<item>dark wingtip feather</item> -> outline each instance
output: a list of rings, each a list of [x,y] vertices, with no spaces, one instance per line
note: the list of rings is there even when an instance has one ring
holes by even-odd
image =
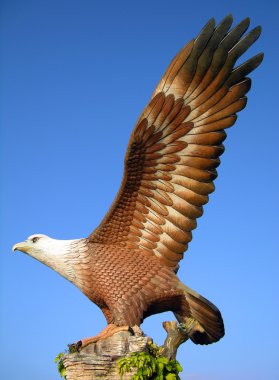
[[[250,24],[250,21],[251,23],[250,17],[247,17],[243,19],[240,24],[244,23],[248,25],[249,28]]]
[[[206,26],[210,24],[211,25],[215,26],[215,20],[213,17],[211,18],[210,19],[206,25]]]
[[[233,22],[233,16],[230,12],[230,14],[226,15],[222,21],[220,22],[223,23],[230,23],[230,26]]]
[[[258,30],[259,32],[259,36],[261,34],[262,30],[262,29],[261,25],[259,25],[255,27],[254,30]]]
[[[257,27],[253,29],[240,40],[237,42],[235,46],[231,49],[230,53],[229,53],[234,60],[235,61],[258,39],[261,33],[261,29],[258,25]]]
[[[258,54],[251,58],[251,62],[252,70],[253,70],[259,66],[263,60],[264,56],[264,53],[258,53]]]
[[[215,19],[213,18],[211,18],[205,25],[200,32],[196,38],[197,41],[198,39],[202,37],[201,36],[209,34],[212,34],[213,30],[214,32],[215,24]]]
[[[212,34],[214,30],[216,23],[214,18],[211,18],[202,30],[200,34],[200,35],[205,34]]]
[[[240,23],[236,25],[232,31],[232,32],[237,30],[241,30],[243,34],[249,27],[250,25],[250,19],[251,18],[248,17],[244,18]]]
[[[258,67],[261,63],[263,59],[264,55],[263,53],[259,53],[242,64],[234,69],[231,74],[229,81],[230,85],[232,85],[238,82],[243,77],[247,75]]]
[[[229,15],[225,17],[219,24],[216,28],[216,31],[224,29],[226,34],[228,32],[233,22],[233,18],[232,15]]]
[[[264,53],[262,52],[260,53],[255,57],[258,57],[257,62],[257,66],[255,66],[255,68],[259,66],[263,60],[264,58]]]
[[[253,37],[253,43],[258,39],[261,34],[262,30],[261,26],[258,26],[256,27],[250,32]]]
[[[233,16],[230,12],[225,18],[226,19],[231,19],[233,22]]]
[[[247,18],[243,20],[232,29],[227,34],[222,41],[220,45],[221,46],[226,50],[230,50],[239,40],[249,27],[250,23],[250,20],[251,19]]]
[[[259,25],[255,28],[253,29],[256,30],[257,35],[257,39],[256,37],[257,40],[260,36],[262,32],[262,27],[263,26]]]

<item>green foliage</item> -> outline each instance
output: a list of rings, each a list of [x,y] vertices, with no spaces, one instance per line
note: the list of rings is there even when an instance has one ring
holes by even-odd
[[[63,363],[62,359],[65,354],[66,353],[59,353],[54,360],[55,363],[57,363],[57,366],[58,372],[61,374],[59,375],[65,379],[66,379],[66,370]]]
[[[131,372],[132,368],[137,368],[137,372],[133,375],[132,380],[180,380],[178,373],[182,371],[182,367],[177,360],[169,360],[165,357],[160,355],[160,348],[154,344],[150,344],[148,353],[146,352],[132,353],[130,357],[124,358],[119,360],[118,367],[119,373],[122,377],[126,372]]]

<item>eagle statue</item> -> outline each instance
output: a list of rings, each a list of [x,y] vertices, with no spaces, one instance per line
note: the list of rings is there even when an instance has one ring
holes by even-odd
[[[99,335],[78,341],[81,348],[92,342],[109,337],[116,332],[140,325],[144,318],[157,313],[172,311],[179,323],[186,324],[190,320],[194,320],[196,324],[189,338],[196,344],[208,344],[219,341],[224,335],[224,326],[221,314],[217,307],[199,294],[182,283],[177,276],[178,265],[192,238],[192,231],[197,225],[197,218],[203,214],[203,206],[208,202],[209,196],[214,190],[214,182],[220,162],[219,156],[224,152],[223,142],[226,137],[225,129],[233,125],[237,118],[236,113],[244,108],[247,102],[246,93],[250,90],[251,80],[246,76],[261,63],[263,56],[262,52],[236,67],[236,61],[259,37],[261,30],[259,26],[245,34],[250,22],[248,17],[231,29],[233,19],[229,14],[218,26],[212,18],[196,37],[183,47],[170,64],[155,90],[150,101],[139,118],[132,132],[125,157],[123,179],[116,198],[102,221],[89,237],[71,240],[57,240],[41,234],[36,234],[13,246],[13,251],[18,250],[26,253],[53,269],[75,285],[94,303],[102,309],[108,325]]]

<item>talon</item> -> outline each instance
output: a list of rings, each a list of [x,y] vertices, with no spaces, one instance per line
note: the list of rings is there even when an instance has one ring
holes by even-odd
[[[135,332],[131,327],[127,326],[118,326],[111,324],[109,324],[106,328],[101,331],[101,333],[93,337],[87,338],[85,338],[76,342],[72,344],[68,345],[70,352],[78,352],[85,347],[92,343],[96,343],[97,341],[105,339],[113,335],[118,332],[123,331],[130,331],[135,336]]]
[[[134,337],[135,333],[135,332],[131,326],[130,327],[129,325],[128,330]]]
[[[186,332],[186,326],[182,323],[178,323],[177,326],[178,329],[184,331],[182,332]]]
[[[79,351],[82,346],[82,341],[80,341],[82,340],[78,341],[72,344],[68,344],[69,350],[70,353],[79,352]]]
[[[190,336],[197,331],[202,333],[205,331],[203,327],[198,321],[193,318],[187,318],[185,322],[186,323],[181,323],[177,324],[178,329],[182,331]]]

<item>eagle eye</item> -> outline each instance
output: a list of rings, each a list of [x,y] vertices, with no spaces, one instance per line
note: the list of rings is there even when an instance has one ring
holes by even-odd
[[[37,236],[33,238],[30,240],[34,243],[36,243],[39,239],[39,237]]]

